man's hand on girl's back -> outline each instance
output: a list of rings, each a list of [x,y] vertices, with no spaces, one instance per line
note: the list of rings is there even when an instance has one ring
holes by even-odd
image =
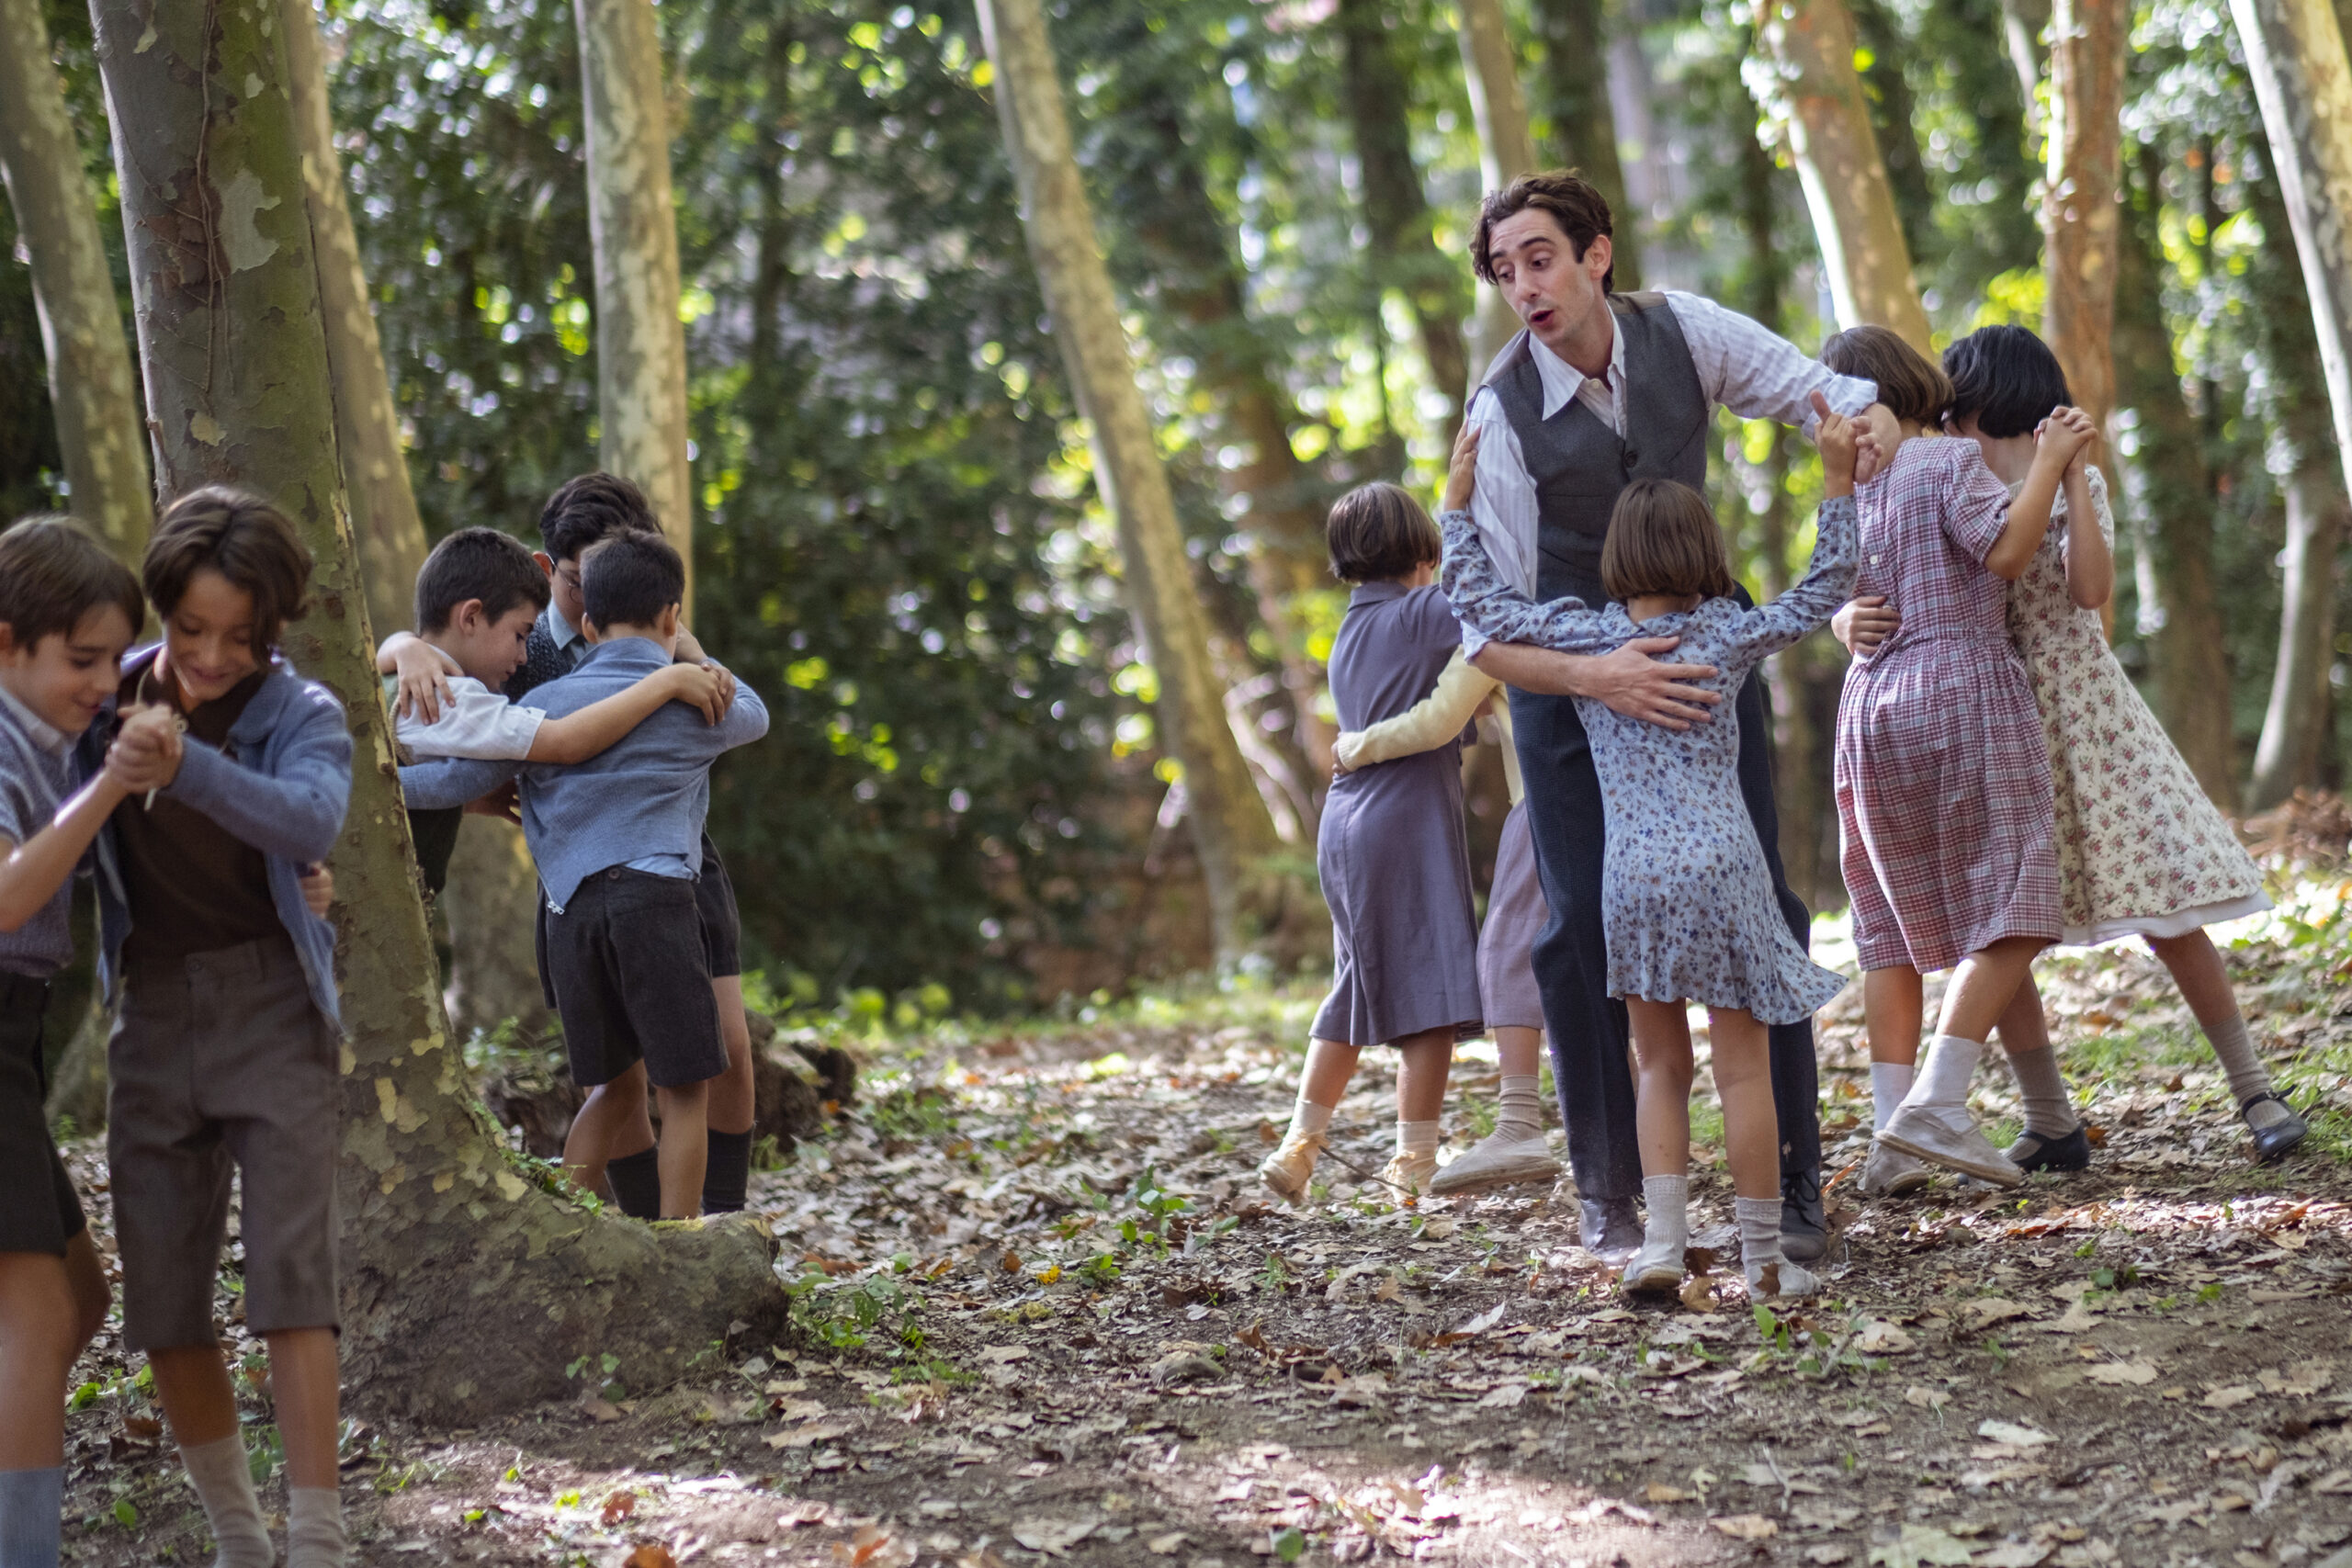
[[[1586,667],[1580,694],[1595,699],[1619,714],[1677,731],[1711,720],[1711,708],[1722,701],[1722,695],[1691,683],[1716,675],[1718,667],[1702,664],[1668,664],[1657,658],[1679,647],[1679,637],[1634,638],[1611,653],[1591,658]]]

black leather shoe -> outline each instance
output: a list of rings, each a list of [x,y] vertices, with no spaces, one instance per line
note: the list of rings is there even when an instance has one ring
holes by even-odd
[[[2053,1140],[2030,1131],[2024,1133],[2005,1151],[2010,1161],[2022,1170],[2081,1171],[2089,1165],[2089,1146],[2086,1125],[2080,1123],[2071,1133]]]
[[[2258,1163],[2267,1163],[2282,1157],[2299,1145],[2308,1134],[2310,1129],[2305,1120],[2294,1111],[2287,1100],[2276,1092],[2267,1091],[2245,1100],[2241,1105],[2241,1114],[2257,1103],[2266,1102],[2275,1103],[2286,1111],[2286,1118],[2267,1127],[2249,1126]]]
[[[1793,1262],[1809,1262],[1821,1258],[1828,1246],[1828,1234],[1818,1168],[1783,1173],[1782,1181],[1781,1240],[1784,1256]]]
[[[1603,1259],[1616,1264],[1629,1258],[1642,1246],[1645,1232],[1633,1198],[1608,1200],[1580,1199],[1579,1237],[1583,1247]]]

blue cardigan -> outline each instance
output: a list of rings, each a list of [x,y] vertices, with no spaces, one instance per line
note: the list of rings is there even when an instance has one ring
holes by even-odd
[[[340,700],[322,684],[303,680],[280,655],[229,733],[229,755],[200,744],[186,746],[177,776],[160,793],[207,816],[233,837],[264,852],[272,902],[300,958],[314,1005],[339,1030],[333,924],[310,913],[299,887],[302,866],[327,859],[345,819],[350,792],[353,743]],[[116,838],[110,824],[96,840],[101,923],[100,980],[110,998],[119,984],[121,950],[130,928]],[[77,775],[87,780],[103,766],[112,702],[77,744]],[[126,658],[126,673],[142,672],[158,650],[151,645]]]

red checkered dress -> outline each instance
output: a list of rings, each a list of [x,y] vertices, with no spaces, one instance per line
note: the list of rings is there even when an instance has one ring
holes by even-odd
[[[1854,933],[1862,967],[1939,971],[2003,938],[2029,936],[2055,942],[2062,931],[2052,778],[2040,715],[2007,626],[2007,585],[1981,564],[2005,526],[2010,496],[1969,440],[1930,437],[1905,441],[1886,472],[1858,491],[1863,563],[1856,594],[1885,594],[1902,619],[1896,635],[1850,667],[1841,695],[1834,761],[1845,880],[1852,904]]]

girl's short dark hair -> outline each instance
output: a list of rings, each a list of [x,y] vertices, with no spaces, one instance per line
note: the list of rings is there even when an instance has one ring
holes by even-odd
[[[1327,525],[1327,540],[1332,573],[1343,582],[1357,583],[1396,580],[1442,558],[1442,537],[1437,526],[1414,496],[1396,484],[1376,480],[1347,492],[1333,503]]]
[[[431,633],[445,630],[456,607],[468,600],[481,600],[486,616],[493,622],[526,604],[536,612],[545,609],[552,595],[548,580],[522,541],[499,530],[478,526],[458,530],[436,545],[419,571],[414,587],[414,608],[418,631]]]
[[[254,615],[253,649],[257,653],[277,648],[285,624],[303,614],[313,558],[290,522],[272,502],[254,493],[228,486],[207,486],[181,496],[165,510],[149,543],[141,572],[146,592],[160,617],[171,617],[198,571],[209,569],[219,572],[251,599]]]
[[[1943,367],[1952,385],[1952,400],[1944,416],[1947,421],[1973,417],[1981,433],[1997,439],[2030,434],[2057,408],[2073,402],[2062,365],[2045,343],[2029,329],[2014,325],[1997,325],[1981,329],[1954,342],[1943,352]]]
[[[145,604],[137,578],[70,519],[61,515],[28,516],[0,534],[0,622],[7,625],[14,646],[28,649],[47,637],[70,634],[92,610],[112,604],[124,612],[134,637],[144,623]]]
[[[1602,586],[1611,599],[1621,603],[1641,595],[1729,597],[1735,592],[1724,536],[1702,495],[1689,486],[1671,479],[1642,479],[1626,485],[1616,502],[1604,542],[1600,564]]]
[[[1953,385],[1943,370],[1891,329],[1874,323],[1851,327],[1832,336],[1823,345],[1820,363],[1838,374],[1874,381],[1880,401],[1898,419],[1937,428],[1952,400]]]
[[[650,626],[658,621],[663,610],[682,604],[685,575],[680,555],[656,534],[628,529],[589,547],[582,558],[582,593],[585,615],[600,631],[615,626]]]

